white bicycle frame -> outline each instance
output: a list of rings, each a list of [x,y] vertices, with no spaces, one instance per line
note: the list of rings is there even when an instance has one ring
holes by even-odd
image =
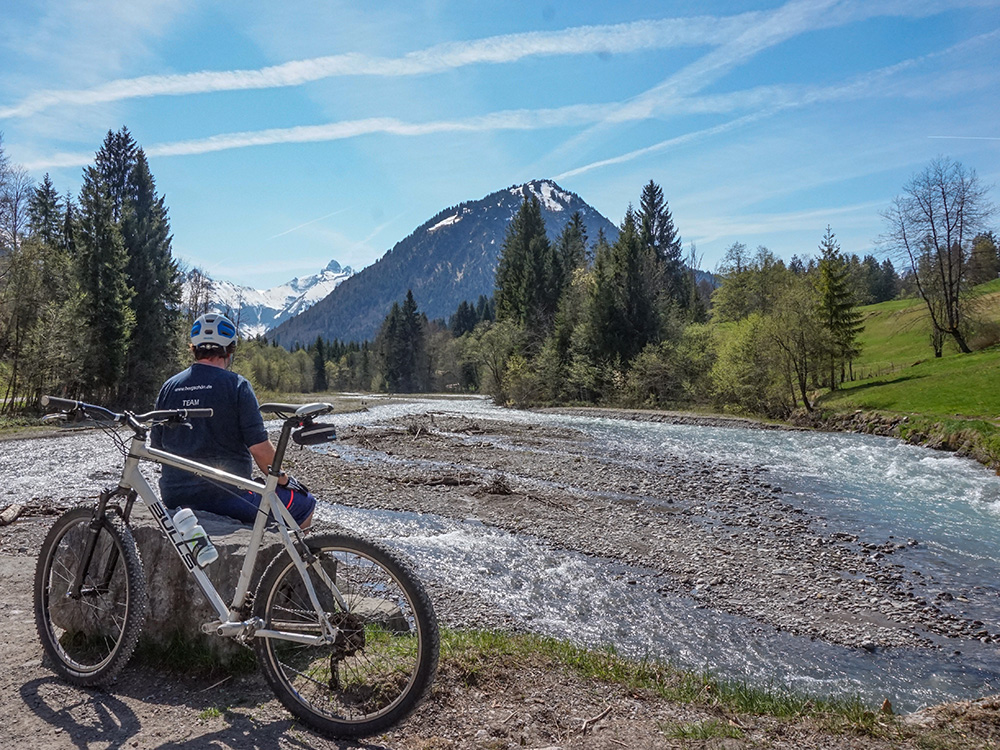
[[[276,494],[278,476],[269,473],[265,483],[234,475],[168,452],[147,446],[144,438],[137,435],[132,438],[119,485],[124,490],[133,489],[149,509],[161,530],[171,542],[186,568],[194,577],[209,603],[218,615],[218,620],[202,625],[203,632],[219,635],[274,638],[312,645],[333,642],[339,633],[320,604],[305,563],[296,546],[288,529],[297,528],[297,524]],[[180,469],[201,477],[221,482],[262,495],[261,509],[256,518],[231,605],[227,605],[205,572],[197,564],[166,508],[139,469],[140,461],[147,461]],[[265,629],[259,618],[239,619],[239,613],[246,602],[254,566],[269,518],[274,518],[284,546],[302,579],[323,631],[320,636]],[[346,612],[348,608],[342,596],[320,564],[313,564],[313,570],[333,594],[339,606]]]

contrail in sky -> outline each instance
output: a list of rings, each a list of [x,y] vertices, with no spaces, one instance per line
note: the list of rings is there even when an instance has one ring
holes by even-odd
[[[340,209],[323,216],[306,222],[268,238],[264,241],[269,241],[286,235],[296,231],[314,223],[318,222],[344,212],[348,209]]]
[[[749,12],[729,17],[696,17],[638,21],[624,24],[575,27],[555,32],[529,32],[437,45],[393,58],[351,53],[293,61],[265,68],[224,71],[204,71],[186,74],[145,76],[111,81],[93,88],[73,90],[48,90],[35,93],[12,106],[0,107],[0,119],[28,116],[53,106],[68,105],[86,106],[135,98],[197,94],[227,91],[289,87],[338,76],[366,76],[399,77],[443,72],[475,64],[505,64],[532,57],[591,54],[617,54],[674,47],[717,46],[751,26],[760,14]]]
[[[988,140],[993,141],[1000,140],[1000,137],[990,136],[968,136],[946,135],[933,135],[928,137],[932,139],[951,139],[974,140]]]

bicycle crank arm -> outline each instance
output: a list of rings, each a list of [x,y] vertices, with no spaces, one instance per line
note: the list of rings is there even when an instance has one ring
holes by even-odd
[[[332,639],[326,636],[318,635],[308,635],[283,631],[261,629],[254,632],[254,637],[261,638],[270,638],[278,640],[282,640],[309,645],[320,645],[332,642]]]
[[[211,635],[216,635],[226,637],[237,637],[242,635],[251,636],[260,628],[265,624],[261,618],[252,618],[245,621],[233,621],[221,622],[217,620],[203,624],[201,627],[202,632]]]

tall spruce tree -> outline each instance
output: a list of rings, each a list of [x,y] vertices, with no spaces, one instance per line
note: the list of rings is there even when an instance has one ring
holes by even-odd
[[[70,193],[67,193],[64,199],[63,225],[61,239],[63,249],[66,251],[70,258],[75,258],[77,251],[77,246],[78,224],[76,205]]]
[[[587,240],[586,229],[581,212],[575,211],[564,228],[557,241],[555,251],[558,277],[557,282],[560,296],[569,284],[576,269],[583,267],[587,264]]]
[[[109,131],[96,155],[94,171],[99,186],[110,209],[111,221],[118,231],[127,260],[125,269],[126,283],[133,291],[130,304],[135,336],[127,350],[125,365],[114,399],[128,406],[141,407],[151,402],[163,380],[177,367],[178,338],[180,329],[180,311],[181,281],[178,267],[172,256],[170,228],[164,198],[159,196],[144,152],[136,143],[125,126],[116,133]]]
[[[113,204],[107,194],[101,174],[92,166],[85,169],[81,191],[78,248],[76,256],[77,272],[83,296],[82,312],[88,339],[84,355],[82,386],[87,397],[110,402],[121,385],[136,317],[131,306],[133,291],[128,283],[126,272],[128,260],[118,225],[114,218]]]
[[[327,349],[321,336],[317,336],[313,351],[313,390],[316,392],[325,392],[328,387],[328,383],[326,373],[326,353]]]
[[[394,302],[383,323],[375,342],[377,384],[385,391],[407,393],[425,391],[429,385],[429,362],[427,354],[426,318],[420,314],[410,289],[403,303]]]
[[[29,227],[31,234],[44,243],[52,247],[57,247],[61,245],[63,217],[59,204],[59,196],[53,185],[50,176],[46,172],[41,183],[36,186],[28,204]]]
[[[120,224],[124,245],[128,258],[126,269],[127,279],[135,294],[132,306],[134,314],[136,335],[129,348],[121,399],[127,404],[139,407],[151,401],[165,378],[175,369],[180,327],[181,284],[179,270],[171,252],[171,238],[164,198],[158,194],[143,150],[137,149],[126,181],[127,191]]]
[[[856,307],[855,296],[851,287],[849,269],[829,225],[819,247],[821,254],[818,267],[817,290],[819,294],[818,306],[822,323],[826,331],[827,341],[825,356],[828,368],[829,386],[833,391],[845,379],[844,366],[848,366],[859,353],[858,336],[863,329],[861,314]]]
[[[102,145],[95,158],[95,166],[102,179],[105,191],[110,201],[113,220],[118,223],[122,220],[131,194],[130,177],[136,162],[138,146],[125,126],[116,133],[109,130]]]
[[[648,344],[657,340],[659,323],[656,299],[660,284],[659,273],[662,268],[651,247],[642,243],[634,210],[629,206],[617,240],[610,248],[606,244],[599,246],[595,267],[591,307],[591,328],[595,341],[595,350],[599,359],[627,364]]]
[[[874,293],[875,302],[883,302],[895,299],[899,292],[900,283],[900,279],[890,259],[886,258],[882,263],[880,269],[880,273]]]
[[[467,301],[463,300],[458,306],[455,313],[450,317],[449,326],[451,333],[454,338],[458,338],[473,331],[478,322],[475,307]]]
[[[640,200],[639,223],[640,242],[655,254],[663,266],[662,276],[663,292],[670,301],[682,308],[687,306],[691,298],[687,275],[684,265],[682,242],[661,187],[651,180],[644,188]]]
[[[512,321],[526,333],[529,348],[535,350],[552,328],[558,303],[560,276],[555,251],[547,237],[538,199],[534,195],[525,198],[519,210],[508,227],[497,268],[495,301],[497,321]]]

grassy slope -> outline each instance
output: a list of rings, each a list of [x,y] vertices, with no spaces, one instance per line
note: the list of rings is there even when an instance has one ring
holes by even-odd
[[[854,367],[859,380],[845,385],[842,390],[824,395],[819,402],[821,407],[835,410],[864,409],[923,415],[929,417],[997,420],[1000,416],[1000,347],[995,346],[964,356],[951,345],[946,346],[944,356],[938,359],[934,358],[929,339],[927,313],[920,300],[906,299],[861,308],[866,327],[861,337],[862,353]],[[1000,280],[976,288],[978,315],[989,324],[1000,323]]]
[[[945,347],[944,356],[935,359],[930,343],[927,314],[922,301],[909,298],[861,308],[865,318],[865,330],[860,338],[864,350],[853,368],[859,380],[844,385],[840,390],[822,395],[817,405],[824,413],[845,414],[858,411],[906,415],[906,423],[880,422],[877,417],[868,421],[867,425],[851,424],[852,429],[874,427],[873,431],[896,435],[914,442],[960,451],[1000,471],[1000,344],[963,356],[952,344]],[[1000,279],[976,289],[976,315],[987,327],[1000,325]]]

